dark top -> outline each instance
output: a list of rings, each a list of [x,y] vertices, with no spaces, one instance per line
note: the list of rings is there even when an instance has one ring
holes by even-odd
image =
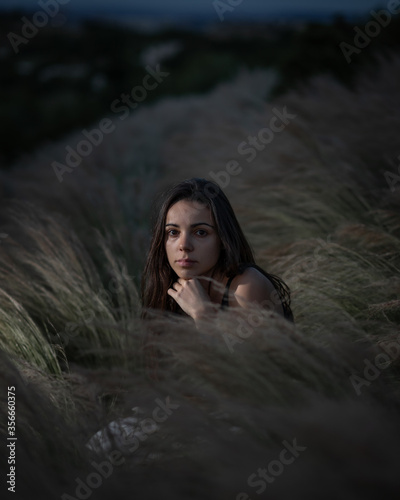
[[[234,275],[229,278],[225,288],[224,294],[221,303],[221,309],[223,309],[229,306],[229,289],[232,281],[236,275]]]

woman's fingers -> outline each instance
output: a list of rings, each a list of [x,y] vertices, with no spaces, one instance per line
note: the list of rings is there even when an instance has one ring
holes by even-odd
[[[183,288],[181,284],[177,281],[178,282],[174,282],[168,290],[167,293],[174,298],[176,297],[179,291]]]
[[[210,301],[208,296],[196,278],[185,280],[180,278],[168,289],[168,293],[188,315],[195,319],[205,310],[207,305]]]
[[[182,285],[178,282],[174,282],[171,287],[170,289],[174,290],[176,293],[181,287],[182,289]]]
[[[172,287],[175,291],[179,291],[181,289],[188,283],[193,280],[185,280],[181,278],[180,278],[175,282],[173,283]]]

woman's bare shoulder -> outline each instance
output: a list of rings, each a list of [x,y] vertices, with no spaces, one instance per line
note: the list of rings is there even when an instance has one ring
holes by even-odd
[[[232,286],[231,290],[238,305],[243,307],[249,303],[257,303],[271,309],[272,308],[283,315],[283,309],[276,290],[271,281],[263,274],[254,267],[247,267],[242,274],[236,276],[232,282]]]

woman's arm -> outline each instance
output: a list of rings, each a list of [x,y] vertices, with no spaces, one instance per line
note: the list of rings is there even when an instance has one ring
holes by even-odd
[[[230,306],[246,308],[251,304],[258,304],[268,309],[274,310],[283,316],[284,314],[282,304],[277,291],[269,279],[253,267],[249,267],[241,274],[236,276],[233,280],[230,289],[229,302]]]
[[[229,295],[229,305],[232,307],[247,308],[252,304],[257,304],[263,307],[277,312],[283,316],[284,314],[279,294],[269,279],[261,273],[255,268],[249,267],[241,274],[236,276],[231,283]],[[215,311],[209,296],[197,277],[187,280],[179,278],[167,292],[174,299],[184,312],[193,318],[196,323],[211,316]]]

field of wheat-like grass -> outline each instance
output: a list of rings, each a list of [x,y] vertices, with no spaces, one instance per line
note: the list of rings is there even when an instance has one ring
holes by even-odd
[[[397,173],[400,151],[399,57],[382,61],[379,72],[361,75],[353,92],[327,77],[318,77],[302,90],[269,100],[275,74],[264,71],[245,71],[205,95],[165,99],[138,109],[59,182],[50,164],[64,159],[66,146],[78,143],[82,136],[80,131],[40,150],[1,175],[0,250],[0,357],[2,449],[0,467],[5,478],[7,470],[7,387],[15,386],[17,498],[67,499],[100,498],[253,500],[258,498],[353,499],[397,498],[399,493],[400,397],[400,189],[388,186],[386,172]],[[224,311],[197,330],[190,318],[157,315],[145,321],[140,319],[139,281],[149,242],[153,199],[167,186],[191,176],[217,179],[229,198],[261,266],[284,279],[291,289],[294,325],[265,310],[255,308],[239,317]],[[279,131],[268,132],[276,115],[285,116]],[[269,140],[257,149],[250,141],[261,132]],[[228,170],[235,161],[235,176]]]

